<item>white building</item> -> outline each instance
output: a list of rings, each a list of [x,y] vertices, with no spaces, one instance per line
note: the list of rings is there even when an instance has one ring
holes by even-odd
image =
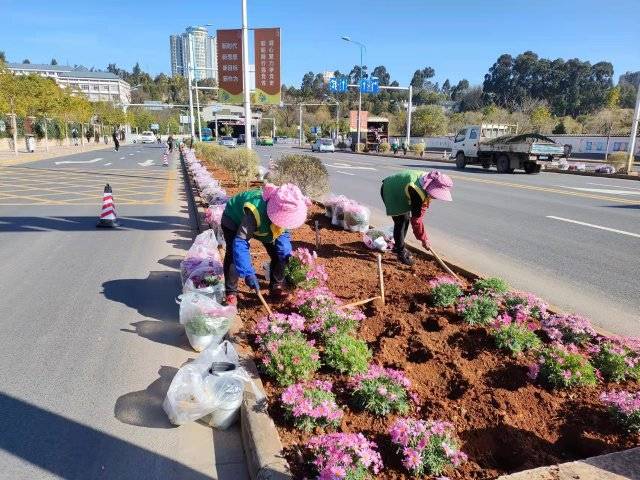
[[[189,59],[191,54],[194,71],[194,78],[198,80],[211,78],[215,80],[217,72],[217,65],[216,42],[215,36],[209,36],[207,27],[192,26],[187,28],[184,34],[170,35],[170,45],[171,69],[172,75],[181,75],[186,77],[188,73]]]
[[[54,79],[59,86],[70,89],[75,92],[82,93],[91,101],[106,101],[118,104],[127,104],[131,103],[130,85],[113,73],[100,71],[90,71],[84,67],[76,67],[57,65],[6,63],[7,68],[17,75],[25,75],[34,74]]]

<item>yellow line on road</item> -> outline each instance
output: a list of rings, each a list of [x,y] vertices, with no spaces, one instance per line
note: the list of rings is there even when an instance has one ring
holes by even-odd
[[[169,173],[169,177],[165,189],[163,199],[163,204],[167,204],[171,203],[171,199],[173,191],[173,187],[175,186],[175,182],[177,175],[175,170],[171,170]]]

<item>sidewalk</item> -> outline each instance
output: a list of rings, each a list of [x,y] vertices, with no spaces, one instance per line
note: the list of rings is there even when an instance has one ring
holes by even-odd
[[[44,147],[40,147],[34,152],[30,153],[25,151],[24,147],[19,150],[17,155],[10,151],[4,150],[0,152],[0,166],[18,165],[31,162],[68,155],[106,149],[113,149],[113,143],[107,144],[101,143],[97,144],[92,142],[83,146],[63,145],[57,145],[52,142],[49,146],[49,151],[45,152]]]

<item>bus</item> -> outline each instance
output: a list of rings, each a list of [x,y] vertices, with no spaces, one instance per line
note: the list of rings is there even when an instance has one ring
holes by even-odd
[[[201,129],[201,141],[208,142],[210,142],[214,140],[213,136],[212,129],[207,127],[205,127]]]

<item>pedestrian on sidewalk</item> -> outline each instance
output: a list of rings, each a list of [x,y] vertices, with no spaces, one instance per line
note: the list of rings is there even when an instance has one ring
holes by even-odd
[[[168,137],[167,142],[169,153],[172,153],[173,151],[174,140],[171,134]]]
[[[237,305],[238,280],[241,276],[252,290],[259,290],[259,284],[252,264],[249,241],[254,238],[262,243],[270,257],[270,294],[276,299],[282,296],[284,281],[284,269],[292,250],[289,230],[298,228],[306,221],[309,199],[303,195],[299,188],[291,183],[278,186],[267,184],[261,189],[252,189],[236,195],[228,201],[222,215],[221,224],[226,244],[224,263],[224,269],[226,296],[226,304]]]
[[[411,266],[414,262],[405,246],[405,240],[410,223],[414,234],[424,247],[427,251],[430,247],[429,239],[424,227],[423,219],[432,198],[445,201],[452,201],[451,190],[453,183],[449,176],[438,171],[424,172],[409,170],[404,170],[388,177],[383,180],[381,188],[381,196],[386,209],[387,215],[391,216],[394,224],[394,251],[397,255],[400,262]]]
[[[78,146],[79,142],[78,141],[78,132],[76,128],[73,128],[72,131],[72,136],[73,144],[74,146]]]
[[[92,136],[91,130],[88,128],[85,134],[85,135],[87,142],[88,143],[89,143]]]
[[[120,144],[118,136],[118,130],[116,129],[114,129],[112,134],[112,138],[114,143],[114,151],[118,152]]]

